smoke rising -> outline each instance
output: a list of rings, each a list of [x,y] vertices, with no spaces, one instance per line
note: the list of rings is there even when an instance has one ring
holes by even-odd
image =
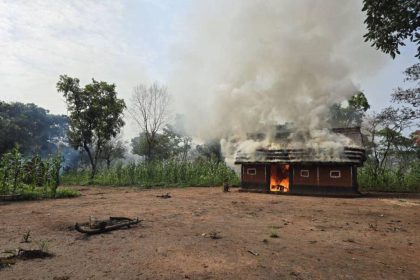
[[[364,27],[360,1],[330,0],[317,1],[305,0],[265,1],[198,1],[193,6],[186,22],[181,23],[181,33],[186,34],[174,48],[174,55],[180,59],[175,62],[174,77],[169,86],[181,102],[177,104],[186,115],[190,132],[204,139],[219,138],[228,161],[232,161],[234,155],[238,150],[251,152],[257,148],[269,148],[291,146],[319,148],[332,147],[338,151],[345,145],[351,144],[349,139],[329,134],[327,121],[330,106],[348,99],[359,89],[353,81],[357,76],[369,74],[381,63],[381,56],[367,44],[363,42]],[[292,123],[296,133],[291,134],[286,142],[277,142],[274,137],[273,126],[286,122]],[[257,131],[263,132],[268,136],[262,141],[249,140],[246,134]]]

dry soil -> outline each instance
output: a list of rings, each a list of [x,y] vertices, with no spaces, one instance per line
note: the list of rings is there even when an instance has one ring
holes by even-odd
[[[48,251],[54,254],[54,258],[19,261],[14,265],[0,270],[0,279],[218,279],[420,279],[420,196],[405,197],[372,195],[360,198],[338,198],[241,193],[236,190],[224,194],[220,188],[196,188],[140,190],[133,188],[80,188],[82,197],[67,199],[19,202],[0,202],[0,250],[39,248],[40,244],[46,244]],[[88,221],[90,215],[100,219],[115,216],[139,217],[144,220],[139,226],[93,236],[86,236],[74,230],[74,223]],[[21,243],[22,236],[30,229],[30,243]],[[170,191],[171,198],[163,199],[156,196]]]

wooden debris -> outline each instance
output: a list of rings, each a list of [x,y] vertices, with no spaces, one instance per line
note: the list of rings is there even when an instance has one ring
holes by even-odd
[[[5,257],[0,257],[0,269],[8,267],[15,264],[17,260],[26,260],[35,259],[42,258],[40,259],[53,257],[54,255],[46,251],[37,249],[31,250],[27,250],[19,248],[19,249],[14,250],[10,251],[5,251],[10,254],[12,255]]]
[[[259,253],[251,251],[251,250],[246,251],[255,256],[258,256],[259,254]]]
[[[129,228],[132,225],[137,224],[143,220],[136,219],[132,219],[124,217],[110,217],[109,220],[104,220],[92,222],[92,218],[89,223],[80,224],[76,223],[75,228],[79,232],[91,235],[92,234],[97,234],[107,232],[125,227]]]
[[[155,196],[161,198],[166,199],[171,198],[171,197],[170,193],[167,193],[165,194]]]
[[[0,269],[8,267],[10,267],[10,266],[15,264],[16,262],[16,260],[11,257],[0,257]]]
[[[216,231],[213,231],[209,233],[209,237],[212,239],[221,239],[220,233]]]
[[[18,253],[16,257],[20,259],[26,260],[30,259],[43,258],[49,258],[53,256],[51,253],[45,252],[47,251],[37,249],[33,250],[27,250],[19,249]]]

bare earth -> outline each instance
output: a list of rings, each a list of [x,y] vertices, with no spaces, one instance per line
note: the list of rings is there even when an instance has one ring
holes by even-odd
[[[0,279],[215,279],[420,279],[420,196],[415,195],[410,198],[383,197],[341,198],[290,196],[232,192],[224,194],[220,188],[201,188],[142,190],[131,188],[80,188],[82,193],[80,198],[23,202],[0,202],[0,250],[23,248],[38,248],[40,241],[47,241],[49,252],[54,254],[54,258],[20,261],[11,267],[0,270]],[[86,222],[91,215],[100,218],[115,216],[139,217],[144,220],[140,226],[87,237],[73,229],[75,222]],[[32,243],[21,243],[22,236],[27,230],[31,231]],[[163,199],[155,196],[169,191],[173,198]],[[221,239],[213,239],[208,235],[213,232],[218,232]],[[269,237],[276,234],[278,238]]]

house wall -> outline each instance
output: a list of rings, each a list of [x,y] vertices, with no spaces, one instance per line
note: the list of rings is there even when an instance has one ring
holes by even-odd
[[[322,193],[335,192],[339,193],[342,192],[352,192],[357,191],[357,185],[355,173],[356,173],[356,167],[349,165],[318,165],[320,166],[312,165],[297,165],[293,167],[293,185],[290,190],[293,192],[318,192]]]
[[[264,164],[244,164],[242,165],[241,176],[241,187],[247,189],[255,189],[266,190],[268,185],[269,171],[266,165]]]
[[[331,193],[354,193],[357,189],[356,167],[351,165],[291,165],[289,176],[290,176],[290,193],[307,193],[309,194],[316,193],[326,194]],[[270,170],[271,164],[243,164],[241,171],[241,188],[245,190],[250,190],[269,191],[270,177]]]
[[[320,166],[319,168],[318,166],[319,172],[319,185],[321,186],[325,186],[348,187],[352,187],[352,166]],[[340,176],[340,177],[336,178],[330,175],[336,173],[339,172]]]
[[[318,185],[317,174],[317,166],[294,166],[293,169],[293,184],[296,185]],[[305,172],[307,176],[308,177],[301,176],[301,172]]]

